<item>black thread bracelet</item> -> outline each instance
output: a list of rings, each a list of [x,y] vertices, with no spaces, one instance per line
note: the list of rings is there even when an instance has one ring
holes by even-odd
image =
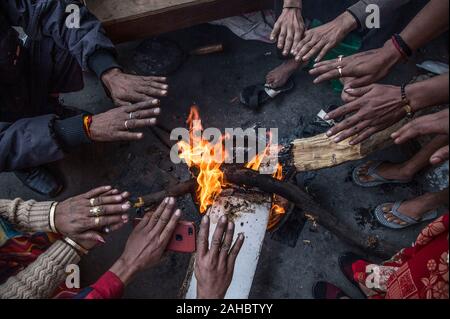
[[[403,39],[400,34],[394,34],[394,38],[397,43],[400,47],[401,49],[407,57],[411,57],[413,53],[412,49],[409,46]]]

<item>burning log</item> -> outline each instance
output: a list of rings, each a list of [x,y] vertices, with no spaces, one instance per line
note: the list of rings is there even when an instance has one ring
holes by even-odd
[[[226,182],[232,184],[243,187],[256,188],[268,194],[276,194],[288,200],[303,210],[305,217],[323,226],[342,240],[364,251],[383,258],[392,256],[402,248],[392,244],[376,237],[366,235],[361,232],[353,231],[352,228],[344,223],[331,213],[323,208],[309,195],[296,185],[278,180],[269,175],[262,175],[258,172],[233,165],[224,165],[223,169],[225,176]],[[170,196],[178,197],[193,192],[196,186],[196,181],[193,179],[161,192],[141,197],[137,207],[150,206],[160,203],[165,197]]]
[[[350,161],[360,160],[374,152],[387,147],[393,144],[391,136],[397,130],[404,125],[404,121],[374,135],[365,141],[357,145],[349,145],[350,138],[339,143],[333,142],[332,138],[327,137],[325,133],[311,138],[299,139],[293,142],[293,148],[294,164],[298,171],[308,171],[334,167]]]

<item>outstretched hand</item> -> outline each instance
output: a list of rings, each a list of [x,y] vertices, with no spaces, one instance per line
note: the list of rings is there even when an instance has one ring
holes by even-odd
[[[195,271],[195,275],[197,279],[197,299],[223,299],[232,281],[234,270],[235,262],[244,242],[244,234],[239,234],[237,239],[233,246],[233,238],[235,229],[235,225],[224,216],[220,219],[213,236],[212,242],[210,248],[209,241],[209,236],[210,220],[208,216],[204,216],[200,228],[198,239],[198,247]]]
[[[305,24],[303,19],[301,10],[297,8],[285,8],[282,13],[275,25],[273,31],[271,35],[271,40],[275,41],[276,39],[278,49],[282,50],[283,55],[286,56],[292,53],[293,49],[296,48],[303,37],[305,29]]]

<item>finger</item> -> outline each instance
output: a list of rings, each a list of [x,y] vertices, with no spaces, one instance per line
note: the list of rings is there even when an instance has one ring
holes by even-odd
[[[161,235],[164,229],[166,228],[174,214],[176,201],[173,197],[166,206],[157,223],[153,230],[156,234]]]
[[[344,89],[345,92],[350,95],[354,97],[360,97],[366,94],[372,90],[373,89],[373,85],[371,85],[363,87],[359,87],[353,88],[349,85],[349,87]]]
[[[124,222],[119,222],[119,223],[111,225],[112,226],[108,226],[109,231],[108,234],[110,234],[119,230],[127,223]]]
[[[157,209],[152,215],[152,217],[147,227],[150,230],[152,230],[157,224],[162,215],[166,209],[166,207],[170,205],[173,207],[175,202],[175,199],[171,197],[168,197],[161,203]]]
[[[303,60],[303,61],[307,61],[311,59],[313,57],[317,55],[321,50],[324,47],[325,43],[321,41],[319,41],[319,42],[315,44],[315,46],[311,48],[311,49],[308,53],[304,55]]]
[[[102,195],[103,194],[112,190],[112,187],[110,186],[103,186],[98,188],[97,188],[90,191],[84,194],[83,196],[85,199],[89,199],[97,197]]]
[[[213,235],[210,251],[213,260],[217,259],[219,254],[222,243],[223,238],[226,228],[228,219],[225,215],[221,217]]]
[[[299,61],[300,61],[302,56],[299,55],[300,52],[305,45],[311,41],[312,37],[312,33],[308,31],[305,34],[304,38],[298,43],[294,49],[294,55],[296,55],[296,60]]]
[[[278,49],[282,50],[284,47],[285,41],[287,34],[286,28],[283,27],[279,35],[278,40]]]
[[[238,238],[233,246],[233,247],[230,252],[228,260],[228,269],[232,271],[234,270],[234,267],[236,260],[243,245],[244,244],[245,236],[242,232],[241,234],[239,234]]]
[[[326,73],[319,76],[312,82],[315,84],[319,84],[323,82],[335,79],[348,76],[344,73],[344,69],[340,70],[342,71],[342,77],[337,67],[335,69],[331,70]]]
[[[104,215],[112,215],[126,213],[132,206],[130,202],[125,202],[127,203],[123,203],[114,205],[105,205],[101,207],[103,216]]]
[[[279,34],[281,30],[281,23],[277,22],[275,25],[271,34],[271,40],[274,41],[277,39]]]
[[[162,97],[167,96],[168,92],[167,90],[163,90],[159,89],[149,86],[142,86],[136,89],[139,93],[145,94],[147,97],[148,98],[152,98],[155,96]]]
[[[227,258],[230,250],[232,246],[235,228],[235,224],[232,222],[228,222],[227,228],[225,236],[220,252],[220,257],[219,262],[222,263],[226,263]]]
[[[350,141],[350,145],[357,145],[371,137],[374,134],[382,130],[382,128],[374,127],[370,127],[364,131],[358,136],[354,138],[354,139]]]
[[[147,227],[151,220],[152,214],[154,213],[150,212],[147,212],[139,223],[136,225],[135,230],[135,231],[139,231],[139,232],[143,230],[143,229]]]
[[[291,51],[294,40],[294,35],[290,29],[287,34],[287,35],[283,51],[283,55],[287,56]]]
[[[346,119],[330,129],[326,134],[329,137],[335,136],[337,134],[342,132],[343,131],[348,129],[357,124],[360,120],[358,114],[356,114]],[[336,137],[334,140],[336,143],[342,140],[338,138],[340,137]]]
[[[158,83],[162,85],[168,85],[166,84],[167,80],[167,77],[163,77],[149,76],[144,76],[143,79],[144,80],[148,82],[154,83]]]
[[[348,129],[341,132],[333,141],[336,143],[338,143],[358,134],[370,126],[370,121],[366,120],[355,125]]]
[[[433,154],[430,160],[430,163],[433,165],[438,165],[443,163],[447,160],[449,159],[449,147],[448,145],[444,147],[443,147]]]
[[[137,133],[121,131],[122,132],[117,132],[114,137],[117,139],[115,140],[126,141],[132,141],[141,140],[144,136],[144,134],[139,132],[140,133]]]
[[[88,241],[92,241],[104,244],[106,243],[106,241],[102,235],[98,232],[92,231],[87,231],[77,236],[76,240],[79,241],[79,240]]]
[[[337,65],[337,64],[339,61],[339,59],[333,59],[331,60],[321,61],[314,64],[313,67],[315,69],[319,69],[323,67],[329,67],[329,65]],[[344,58],[343,60],[340,62],[344,62]]]
[[[297,56],[301,58],[297,61],[303,60],[301,61],[306,61],[305,56],[305,55],[309,53],[312,48],[320,41],[314,37],[312,37],[308,42],[304,44]]]
[[[133,120],[134,119],[143,119],[155,117],[159,116],[161,113],[161,108],[153,108],[151,109],[143,110],[135,112],[132,113]]]
[[[140,93],[136,91],[132,91],[122,97],[122,99],[132,103],[137,103],[146,102],[149,98],[147,95]]]
[[[325,120],[334,120],[354,112],[357,110],[359,110],[360,106],[359,102],[355,101],[346,104],[329,113],[325,116]]]
[[[157,119],[155,118],[146,118],[148,119],[132,120],[127,120],[127,125],[128,129],[125,126],[124,129],[126,130],[132,130],[142,128],[150,127],[156,125],[157,121]]]
[[[202,220],[200,227],[200,229],[198,234],[197,247],[197,254],[198,252],[200,258],[204,257],[208,252],[209,248],[209,233],[210,223],[209,216],[205,215]]]
[[[171,217],[169,222],[165,228],[164,228],[160,237],[160,241],[164,248],[168,247],[167,246],[170,242],[173,236],[175,230],[182,215],[181,210],[177,209],[175,212]]]
[[[351,81],[349,82],[347,86],[350,88],[357,88],[367,86],[373,84],[374,81],[373,80],[371,75],[364,76],[359,78],[354,75],[349,74],[345,73],[346,75],[344,76],[349,76],[356,77]]]
[[[300,32],[296,32],[294,37],[294,41],[292,45],[291,52],[292,55],[295,55],[295,51],[300,42],[301,42],[302,38],[302,34]]]
[[[135,112],[141,110],[147,109],[149,108],[153,108],[157,105],[159,105],[160,101],[157,99],[152,98],[148,99],[148,97],[146,100],[141,102],[124,107],[124,111],[127,113]]]
[[[118,215],[110,216],[106,216],[94,217],[90,218],[90,227],[87,229],[100,229],[105,227],[108,226],[114,225],[118,223],[123,223],[130,217],[123,215],[124,216]],[[97,220],[98,218],[98,223],[96,222]]]
[[[405,125],[396,132],[391,135],[391,136],[394,140],[395,144],[402,144],[410,140],[415,138],[421,134],[421,130],[417,128],[417,121],[412,121]]]
[[[95,205],[93,206],[100,206],[105,205],[116,204],[124,202],[129,196],[130,195],[128,192],[124,192],[124,193],[117,195],[112,195],[102,196],[95,199],[94,203]]]

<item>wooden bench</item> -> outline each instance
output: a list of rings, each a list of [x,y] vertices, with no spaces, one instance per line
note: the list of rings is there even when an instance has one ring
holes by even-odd
[[[149,37],[199,24],[208,22],[224,18],[269,8],[273,5],[273,0],[84,0],[87,6],[102,22],[110,38],[117,43]]]

